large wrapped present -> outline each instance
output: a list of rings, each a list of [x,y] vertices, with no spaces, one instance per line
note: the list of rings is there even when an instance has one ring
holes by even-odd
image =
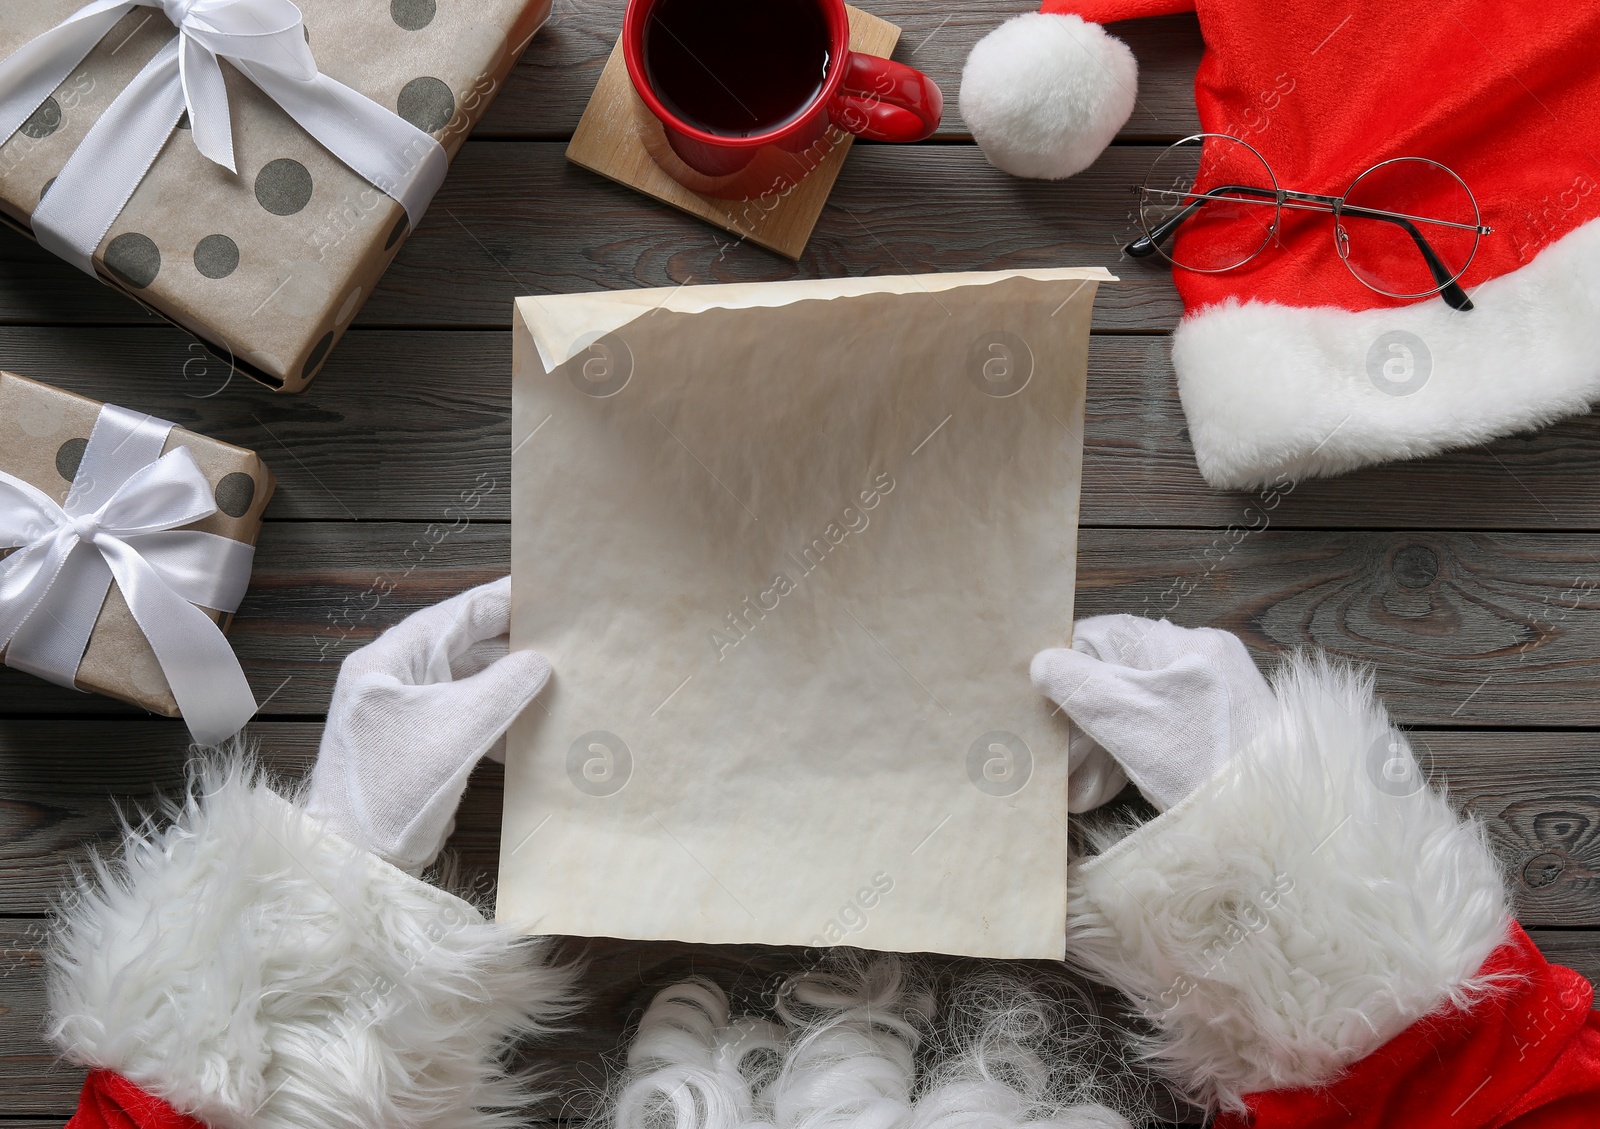
[[[550,0],[300,0],[122,0],[0,0],[0,218],[194,334],[245,372],[282,391],[301,391],[319,369],[432,199],[455,153],[550,10]]]
[[[173,426],[166,421],[0,372],[0,656],[6,665],[63,684],[117,698],[166,716],[184,716],[196,740],[210,745],[231,736],[254,714],[257,704],[223,632],[247,588],[264,510],[274,490],[274,479],[257,454]]]

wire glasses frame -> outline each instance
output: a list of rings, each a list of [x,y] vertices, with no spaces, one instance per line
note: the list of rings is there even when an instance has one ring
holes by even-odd
[[[1457,281],[1470,265],[1481,237],[1494,231],[1484,224],[1475,199],[1461,177],[1448,167],[1425,158],[1401,157],[1379,162],[1356,177],[1344,194],[1337,196],[1310,193],[1282,188],[1263,156],[1245,141],[1223,134],[1202,133],[1187,137],[1168,148],[1152,167],[1144,182],[1133,190],[1140,195],[1140,222],[1145,234],[1124,247],[1124,253],[1137,259],[1159,254],[1178,268],[1205,273],[1219,273],[1237,268],[1252,260],[1278,236],[1283,209],[1318,212],[1332,216],[1336,251],[1354,277],[1370,289],[1394,298],[1419,298],[1439,294],[1448,305],[1462,312],[1474,308]],[[1184,222],[1197,215],[1205,205],[1221,203],[1272,208],[1270,220],[1262,229],[1261,244],[1238,261],[1210,267],[1181,262],[1162,247]],[[1393,225],[1408,236],[1427,268],[1434,285],[1415,292],[1392,292],[1364,275],[1351,260],[1352,246],[1346,219],[1371,220]],[[1470,223],[1465,213],[1455,220],[1351,203],[1350,198],[1365,179],[1376,177],[1381,186],[1383,170],[1400,171],[1426,167],[1430,176],[1446,175],[1459,189],[1470,211]],[[1199,142],[1203,146],[1212,139],[1241,146],[1258,160],[1265,184],[1220,184],[1201,192],[1192,191],[1193,181],[1164,188],[1151,185],[1165,159]],[[1428,225],[1436,241],[1449,233],[1471,234],[1471,246],[1457,256],[1460,266],[1448,265],[1418,225]]]

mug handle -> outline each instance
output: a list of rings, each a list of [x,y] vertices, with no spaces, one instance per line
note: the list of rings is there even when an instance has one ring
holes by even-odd
[[[830,118],[841,128],[852,134],[871,140],[890,142],[915,142],[927,138],[937,129],[942,117],[942,92],[932,80],[917,70],[881,57],[850,52],[839,91],[829,105]]]

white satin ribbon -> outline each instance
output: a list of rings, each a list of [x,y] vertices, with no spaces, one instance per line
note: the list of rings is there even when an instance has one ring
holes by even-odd
[[[249,583],[254,547],[209,533],[177,528],[210,517],[217,509],[212,489],[186,447],[160,454],[173,424],[109,405],[102,408],[64,506],[17,477],[0,471],[0,547],[18,549],[0,562],[0,644],[7,665],[71,687],[113,579],[153,650],[195,741],[212,746],[232,736],[255,714],[257,706],[241,668],[222,631],[196,605],[230,613],[237,608]]]
[[[388,109],[320,73],[306,40],[300,11],[291,0],[95,0],[0,63],[0,144],[6,143],[123,17],[138,6],[160,8],[179,32],[124,89],[88,133],[32,216],[33,231],[42,246],[93,275],[93,255],[188,109],[196,148],[212,161],[236,173],[229,102],[220,60],[226,58],[340,161],[403,205],[415,228],[443,180],[449,164],[441,144]]]

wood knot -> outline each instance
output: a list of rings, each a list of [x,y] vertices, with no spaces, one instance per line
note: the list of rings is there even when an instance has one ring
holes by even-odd
[[[1392,568],[1397,580],[1402,586],[1413,589],[1426,587],[1436,579],[1439,568],[1438,558],[1434,550],[1424,545],[1412,545],[1397,551],[1392,562]]]
[[[1526,863],[1522,870],[1523,881],[1529,888],[1538,889],[1547,886],[1556,881],[1564,871],[1565,864],[1563,859],[1557,852],[1547,851],[1537,855]]]

